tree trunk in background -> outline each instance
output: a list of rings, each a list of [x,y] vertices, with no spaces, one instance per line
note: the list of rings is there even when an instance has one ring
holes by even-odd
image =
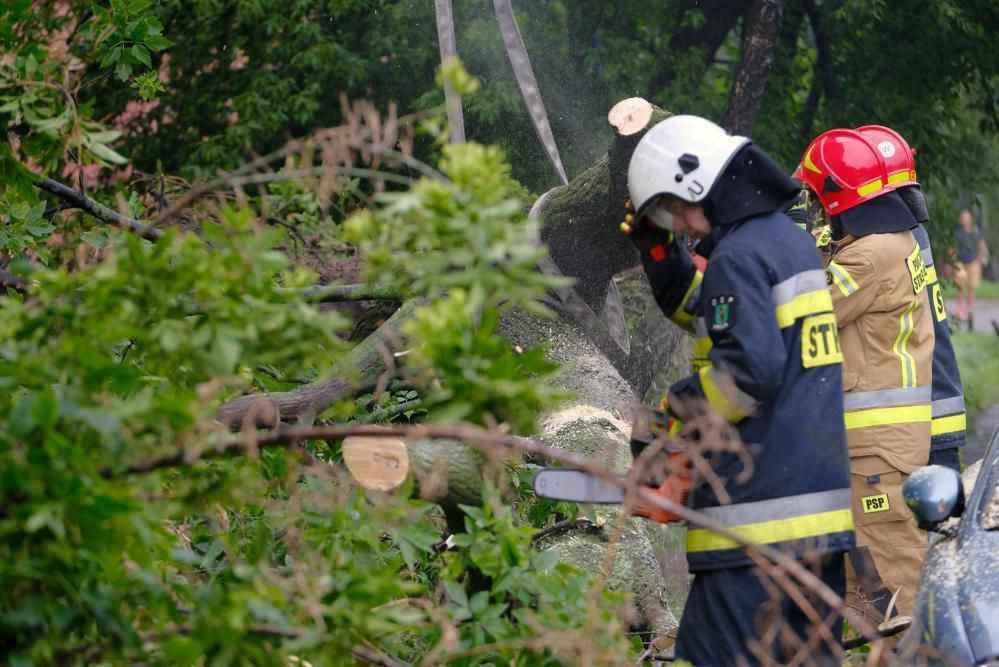
[[[781,11],[786,0],[754,0],[743,33],[741,53],[727,107],[721,125],[732,134],[751,136],[758,114],[769,71],[777,45]]]
[[[676,30],[669,43],[670,52],[679,55],[697,49],[701,51],[705,68],[709,65],[728,34],[750,6],[750,0],[685,0],[676,13],[676,23],[682,26]],[[676,70],[668,64],[655,78],[656,91],[650,91],[653,95],[660,89],[668,86],[676,76]],[[705,20],[700,26],[695,27],[693,21],[683,25],[685,14],[692,10],[700,11]]]
[[[806,145],[814,136],[813,126],[820,98],[824,92],[826,109],[834,109],[838,98],[838,88],[833,67],[833,58],[825,18],[822,14],[822,8],[813,0],[804,0],[806,14],[809,20],[815,40],[817,55],[816,65],[801,121],[800,136],[802,146]]]

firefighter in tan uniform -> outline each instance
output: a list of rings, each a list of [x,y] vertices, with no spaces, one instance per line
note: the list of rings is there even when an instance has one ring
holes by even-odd
[[[831,130],[817,137],[805,151],[801,168],[802,180],[821,205],[830,223],[828,231],[819,235],[843,353],[844,409],[851,464],[853,512],[858,546],[847,557],[847,603],[877,622],[884,618],[894,596],[894,614],[911,615],[926,544],[926,534],[918,528],[902,498],[902,485],[909,474],[927,463],[930,449],[932,360],[934,344],[933,312],[927,297],[927,270],[912,229],[918,223],[898,195],[890,190],[884,158],[875,143],[853,130]]]

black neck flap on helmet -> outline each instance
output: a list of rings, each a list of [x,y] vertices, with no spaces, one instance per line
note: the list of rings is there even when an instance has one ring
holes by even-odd
[[[926,203],[919,186],[913,185],[900,188],[896,191],[909,209],[916,220],[920,223],[924,223],[928,221],[930,217]]]
[[[727,226],[750,217],[766,214],[782,209],[799,191],[799,186],[761,149],[751,143],[739,150],[722,173],[704,202],[705,215],[713,226]]]
[[[837,216],[846,230],[855,236],[860,237],[877,233],[893,233],[910,229],[919,224],[913,214],[897,192],[890,192],[858,205],[842,213]]]

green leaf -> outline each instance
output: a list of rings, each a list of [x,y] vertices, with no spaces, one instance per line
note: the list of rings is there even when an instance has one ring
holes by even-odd
[[[149,52],[146,47],[139,44],[134,44],[130,51],[132,56],[139,62],[143,64],[147,67],[151,67],[152,65]]]
[[[58,419],[58,403],[54,392],[50,388],[40,392],[36,397],[31,409],[31,415],[37,427],[44,428],[49,428],[55,425]]]
[[[468,608],[469,603],[465,589],[458,582],[447,580],[442,583],[446,593],[451,600],[460,607]]]
[[[115,68],[115,72],[119,79],[123,81],[127,81],[131,75],[132,69],[131,64],[122,59],[117,64]]]
[[[151,51],[158,52],[168,48],[174,45],[174,42],[160,34],[151,34],[143,40],[144,45]]]
[[[94,142],[89,144],[89,148],[94,155],[105,162],[113,164],[122,165],[127,163],[128,159],[107,146],[106,144]]]

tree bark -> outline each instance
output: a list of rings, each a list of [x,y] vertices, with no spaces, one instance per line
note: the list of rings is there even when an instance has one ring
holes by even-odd
[[[750,4],[750,0],[685,0],[676,14],[676,24],[682,24],[685,13],[695,9],[701,12],[706,21],[698,28],[691,25],[677,29],[670,40],[669,49],[671,54],[681,55],[696,49],[701,51],[703,63],[706,68],[740,17],[744,15]],[[676,75],[676,70],[670,65],[671,58],[655,78],[657,90],[651,91],[652,95],[671,84]]]
[[[632,410],[638,399],[629,384],[578,326],[564,320],[558,325],[556,335],[549,334],[550,323],[534,315],[516,311],[503,318],[499,329],[514,343],[524,347],[544,343],[548,345],[547,357],[564,367],[558,384],[576,397],[539,419],[541,439],[551,445],[586,458],[604,461],[621,473],[625,473],[631,464],[629,441]],[[641,519],[629,519],[624,530],[609,572],[608,587],[630,593],[644,622],[634,625],[662,631],[676,626],[675,616],[665,603],[666,583],[651,540],[661,526]],[[539,548],[555,550],[560,560],[594,573],[600,572],[611,545],[609,538],[619,514],[618,506],[600,504],[593,509],[601,530],[574,530],[550,534],[537,541]]]
[[[826,24],[823,16],[821,7],[813,0],[805,0],[805,11],[811,25],[816,44],[817,56],[817,73],[820,73],[827,106],[834,105],[839,96],[838,86],[836,80],[833,62],[833,56]]]
[[[755,0],[748,15],[743,35],[741,53],[722,125],[731,133],[750,137],[758,115],[769,71],[777,44],[781,13],[785,0]]]
[[[575,291],[590,310],[599,316],[603,312],[611,281],[618,274],[639,264],[637,252],[619,229],[629,197],[627,182],[628,163],[635,148],[648,129],[672,114],[639,98],[621,101],[611,109],[607,119],[616,133],[606,154],[566,186],[555,191],[544,200],[540,213],[543,220],[542,237],[556,266],[561,273],[576,279]],[[631,343],[629,352],[625,353],[606,340],[602,329],[596,333],[589,331],[590,337],[613,363],[638,396],[645,395],[676,352],[689,358],[685,334],[661,314],[639,272],[632,287],[643,295],[631,305],[642,313],[629,324]],[[578,314],[565,309],[563,315],[579,320]],[[583,329],[592,329],[583,322]]]

